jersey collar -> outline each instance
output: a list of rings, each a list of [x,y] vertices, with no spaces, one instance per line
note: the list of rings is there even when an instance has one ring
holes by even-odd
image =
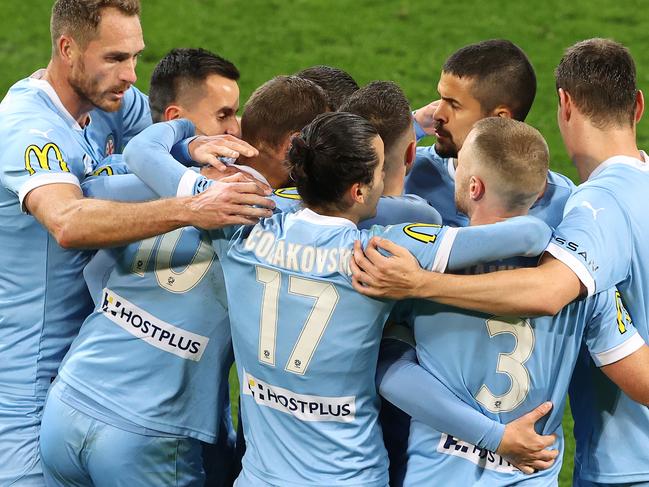
[[[45,69],[40,69],[33,73],[28,79],[30,86],[37,88],[44,92],[45,94],[56,107],[70,127],[81,132],[83,130],[76,120],[68,111],[64,106],[55,90],[46,80],[42,79],[45,73]]]
[[[319,225],[332,226],[341,226],[350,227],[355,229],[358,227],[352,221],[345,218],[321,215],[308,208],[301,209],[288,217],[293,216],[293,218]]]
[[[232,166],[237,168],[238,169],[243,172],[245,172],[251,175],[260,181],[270,186],[269,182],[267,180],[260,172],[253,168],[249,166],[242,165],[236,164],[232,164]]]
[[[616,164],[622,164],[634,167],[642,171],[649,171],[649,157],[642,149],[640,152],[642,158],[642,162],[636,158],[625,156],[614,156],[601,163],[590,175],[588,179],[589,180],[602,173],[606,168]]]
[[[447,161],[448,171],[449,175],[453,181],[455,181],[455,177],[456,171],[455,163],[456,159],[454,158],[448,158]]]

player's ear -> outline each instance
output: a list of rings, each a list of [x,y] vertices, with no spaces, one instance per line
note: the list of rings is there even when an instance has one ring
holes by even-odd
[[[484,196],[485,192],[485,187],[484,183],[480,177],[476,176],[471,176],[469,182],[469,193],[471,200],[475,201],[479,200]]]
[[[169,121],[178,119],[183,117],[184,112],[182,108],[173,104],[166,107],[163,116],[164,121]]]
[[[290,148],[293,138],[301,132],[295,131],[288,134],[285,139],[281,142],[278,148],[279,153],[282,159],[288,158],[288,152]]]
[[[636,125],[641,120],[644,110],[644,98],[642,90],[638,90],[636,94],[635,112],[634,116],[635,120]]]
[[[504,105],[500,105],[494,109],[491,114],[491,116],[495,117],[508,118],[512,119],[514,117],[510,108]]]
[[[365,194],[363,186],[361,183],[355,183],[351,185],[349,190],[347,194],[353,204],[354,203],[363,204],[365,201]]]
[[[68,64],[72,62],[75,56],[75,51],[78,47],[75,42],[70,36],[66,35],[61,35],[56,42],[56,48],[61,59]]]
[[[404,163],[405,161],[406,170],[408,171],[412,165],[415,159],[416,155],[416,141],[412,140],[408,145],[405,152]]]
[[[569,121],[571,117],[572,113],[572,100],[570,94],[561,88],[558,89],[559,103],[559,115],[562,120]]]

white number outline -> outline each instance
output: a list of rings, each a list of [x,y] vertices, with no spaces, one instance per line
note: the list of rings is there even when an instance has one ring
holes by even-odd
[[[516,344],[513,350],[507,353],[499,353],[496,372],[505,374],[510,378],[511,384],[509,389],[505,394],[495,395],[486,384],[482,385],[478,393],[473,397],[488,410],[494,413],[499,413],[512,411],[522,403],[528,395],[531,383],[529,372],[524,365],[530,357],[534,349],[535,343],[535,336],[534,331],[530,324],[529,320],[511,317],[494,317],[485,321],[490,338],[503,333],[508,333],[514,336]]]
[[[188,292],[201,282],[208,272],[215,259],[216,255],[209,242],[202,233],[200,237],[200,242],[190,262],[181,271],[175,271],[171,266],[172,257],[181,238],[184,227],[171,232],[144,240],[140,243],[131,268],[131,272],[143,278],[154,250],[157,244],[157,250],[154,265],[154,273],[159,286],[167,291],[178,294]]]
[[[285,371],[300,375],[305,374],[329,323],[339,299],[339,294],[335,286],[331,283],[295,276],[290,276],[288,293],[295,295],[316,298],[314,303],[295,343],[285,367]],[[279,293],[281,286],[281,272],[260,266],[256,266],[257,281],[264,286],[261,308],[258,356],[259,362],[275,367],[275,352],[278,321],[278,313]]]

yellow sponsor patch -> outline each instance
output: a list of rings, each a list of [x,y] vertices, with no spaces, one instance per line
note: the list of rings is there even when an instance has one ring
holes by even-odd
[[[274,191],[274,195],[284,198],[294,200],[301,200],[301,198],[297,191],[296,187],[288,187],[284,188],[281,188]]]
[[[32,163],[32,156],[35,156],[35,160],[42,169],[51,170],[49,162],[49,157],[50,151],[52,151],[58,163],[61,170],[66,172],[70,172],[68,165],[63,159],[62,154],[58,146],[54,143],[49,142],[42,147],[33,144],[28,146],[25,152],[25,167],[31,176],[36,172],[33,168]]]
[[[405,234],[414,239],[424,243],[432,243],[436,241],[437,235],[430,235],[426,233],[420,232],[415,229],[420,228],[441,228],[441,225],[436,224],[414,223],[405,226],[403,230]]]

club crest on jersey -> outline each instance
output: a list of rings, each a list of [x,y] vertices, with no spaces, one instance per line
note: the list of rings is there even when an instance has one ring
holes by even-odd
[[[299,394],[289,390],[269,384],[254,377],[244,370],[245,383],[242,387],[243,394],[252,397],[256,404],[268,407],[292,416],[303,421],[317,421],[349,423],[355,420],[355,396],[330,397]]]
[[[110,133],[106,138],[104,155],[107,156],[113,155],[115,152],[115,142],[114,137],[112,133]]]
[[[413,239],[417,240],[424,243],[435,243],[438,234],[431,234],[415,230],[418,228],[433,228],[440,229],[441,225],[436,224],[416,223],[406,225],[403,229],[404,233]]]

